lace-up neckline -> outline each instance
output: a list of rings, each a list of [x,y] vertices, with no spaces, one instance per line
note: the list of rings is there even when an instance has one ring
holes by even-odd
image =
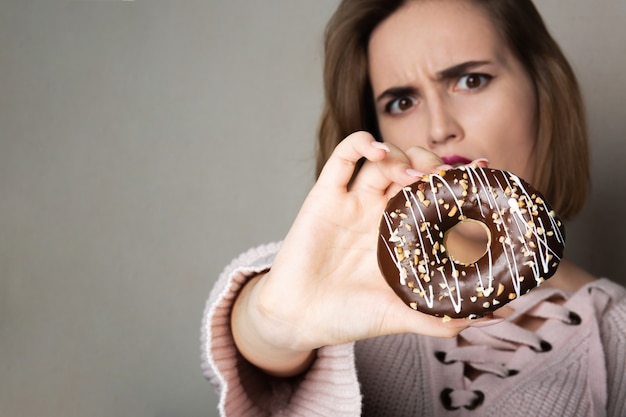
[[[601,279],[572,291],[557,291],[545,285],[508,304],[511,313],[505,321],[489,327],[471,328],[461,333],[472,342],[459,338],[448,339],[411,334],[390,335],[360,341],[355,344],[355,359],[362,391],[364,416],[396,416],[403,415],[437,417],[517,416],[578,416],[625,415],[624,396],[624,327],[626,312],[626,289],[605,279]],[[469,378],[466,371],[473,366],[480,368],[475,378]]]
[[[560,289],[549,289],[540,290],[532,300],[522,298],[510,304],[514,311],[505,321],[493,326],[477,328],[469,328],[463,331],[457,340],[456,346],[445,350],[436,351],[435,356],[442,364],[449,365],[462,363],[466,382],[463,389],[444,388],[439,398],[446,409],[453,410],[461,408],[472,410],[480,406],[484,399],[484,392],[472,388],[472,382],[486,375],[491,375],[501,378],[507,378],[518,374],[520,370],[511,368],[509,364],[520,349],[528,349],[537,354],[548,352],[553,349],[551,343],[543,339],[539,334],[539,329],[549,320],[557,320],[567,325],[577,325],[581,323],[580,316],[563,305],[558,301],[566,301],[570,295]],[[516,323],[525,318],[540,319],[544,321],[537,331],[528,330]]]

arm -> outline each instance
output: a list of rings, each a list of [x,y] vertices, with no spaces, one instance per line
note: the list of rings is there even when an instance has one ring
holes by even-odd
[[[354,364],[353,344],[326,347],[320,348],[315,360],[306,373],[298,378],[275,378],[263,372],[243,358],[235,346],[231,331],[230,317],[234,302],[244,285],[256,276],[269,268],[279,247],[276,243],[251,249],[234,260],[225,269],[214,286],[207,302],[202,323],[202,367],[205,377],[210,380],[218,392],[220,400],[219,407],[220,415],[227,416],[283,415],[290,416],[310,415],[312,409],[321,416],[356,416],[360,414],[360,394]]]
[[[261,309],[255,310],[255,301],[260,283],[267,273],[262,273],[253,278],[246,284],[235,302],[231,318],[234,340],[243,356],[252,362],[260,364],[263,370],[269,374],[280,377],[288,377],[302,373],[311,365],[315,357],[315,350],[300,350],[285,348],[290,345],[290,341],[280,342],[265,338],[265,334],[261,330],[269,319]]]
[[[404,186],[416,180],[417,169],[426,172],[435,171],[442,160],[420,147],[406,152],[375,142],[369,133],[357,132],[340,143],[324,168],[274,258],[253,267],[240,264],[224,273],[211,296],[203,324],[203,347],[207,376],[220,388],[220,409],[223,415],[311,415],[312,410],[321,415],[360,415],[360,396],[354,361],[353,342],[375,336],[411,332],[437,336],[452,337],[468,326],[468,321],[460,319],[444,323],[441,319],[414,311],[406,306],[386,283],[378,268],[376,253],[380,216],[388,200]],[[354,181],[352,177],[357,163],[362,158],[368,159]]]
[[[248,283],[241,293],[232,313],[232,332],[239,351],[251,362],[269,374],[284,377],[297,375],[309,367],[315,356],[315,350],[323,346],[337,345],[382,335],[411,332],[435,336],[453,337],[469,325],[468,321],[460,319],[444,323],[441,319],[411,310],[392,291],[380,274],[376,253],[380,216],[389,199],[403,187],[416,180],[415,168],[425,172],[435,171],[442,162],[435,155],[421,148],[415,148],[406,152],[377,142],[368,133],[358,132],[344,139],[335,149],[301,208],[269,271]],[[353,182],[354,167],[363,157],[367,160]]]

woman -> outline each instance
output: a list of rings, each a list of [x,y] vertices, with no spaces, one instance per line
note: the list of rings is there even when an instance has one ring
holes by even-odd
[[[472,162],[511,171],[538,187],[565,220],[575,215],[584,204],[589,180],[587,146],[582,105],[575,77],[530,0],[457,0],[435,1],[343,0],[330,22],[326,34],[326,105],[321,124],[318,159],[319,176],[283,243],[256,248],[236,259],[222,274],[209,299],[203,325],[204,372],[220,388],[220,411],[225,415],[402,415],[613,416],[626,415],[625,352],[626,290],[605,279],[596,279],[565,258],[554,276],[540,287],[496,311],[494,316],[475,321],[457,319],[448,322],[408,309],[382,279],[376,261],[377,225],[388,198],[426,172]],[[472,254],[484,244],[482,236],[470,229],[456,233],[460,250]]]

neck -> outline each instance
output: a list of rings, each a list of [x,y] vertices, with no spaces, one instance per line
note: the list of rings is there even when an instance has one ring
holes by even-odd
[[[566,259],[563,259],[554,275],[543,283],[541,287],[556,288],[572,292],[575,292],[585,285],[594,281],[596,278],[583,269]]]

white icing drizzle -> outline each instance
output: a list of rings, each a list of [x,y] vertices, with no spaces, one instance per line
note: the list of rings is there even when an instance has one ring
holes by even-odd
[[[527,260],[524,265],[529,266],[537,286],[543,281],[543,274],[547,273],[554,262],[561,260],[548,245],[548,239],[553,236],[560,244],[564,244],[564,237],[554,213],[538,195],[529,193],[520,178],[509,172],[503,171],[504,185],[496,175],[497,187],[491,186],[485,169],[474,166],[465,166],[458,169],[464,172],[462,181],[467,181],[462,185],[468,195],[457,196],[443,174],[430,174],[424,183],[428,190],[414,192],[410,186],[402,189],[409,216],[399,211],[392,213],[385,211],[384,217],[390,238],[386,239],[381,235],[389,255],[398,269],[400,282],[404,286],[408,286],[421,297],[430,309],[434,304],[434,285],[440,286],[444,297],[449,299],[455,312],[460,313],[463,302],[476,302],[479,297],[482,304],[499,303],[494,296],[494,261],[492,251],[494,245],[502,245],[502,255],[507,261],[509,276],[514,292],[515,298],[521,296],[521,283],[526,277],[520,276],[517,255],[521,251]],[[451,260],[442,244],[444,231],[438,228],[444,216],[456,217],[460,221],[467,218],[463,211],[463,204],[470,199],[476,200],[481,219],[475,219],[493,225],[501,234],[499,239],[491,239],[491,244],[481,259],[486,259],[487,270],[481,270],[478,263],[464,264]],[[469,300],[462,300],[459,278],[463,275],[469,280],[470,275],[476,278],[476,296]],[[439,222],[433,224],[433,219],[426,219],[422,208],[434,203]],[[453,201],[444,202],[445,208],[438,200],[439,187],[445,187],[453,197]],[[494,193],[509,195],[506,207],[501,207]],[[409,242],[401,231],[403,227],[415,234],[416,239]],[[544,213],[551,221],[546,225],[538,215]],[[510,213],[510,224],[504,221],[503,216]],[[433,282],[436,275],[442,276],[439,283]],[[483,210],[483,202],[489,206],[489,211]],[[405,220],[412,220],[413,224],[405,223]],[[404,216],[399,222],[395,218]],[[425,238],[429,244],[425,246]]]

